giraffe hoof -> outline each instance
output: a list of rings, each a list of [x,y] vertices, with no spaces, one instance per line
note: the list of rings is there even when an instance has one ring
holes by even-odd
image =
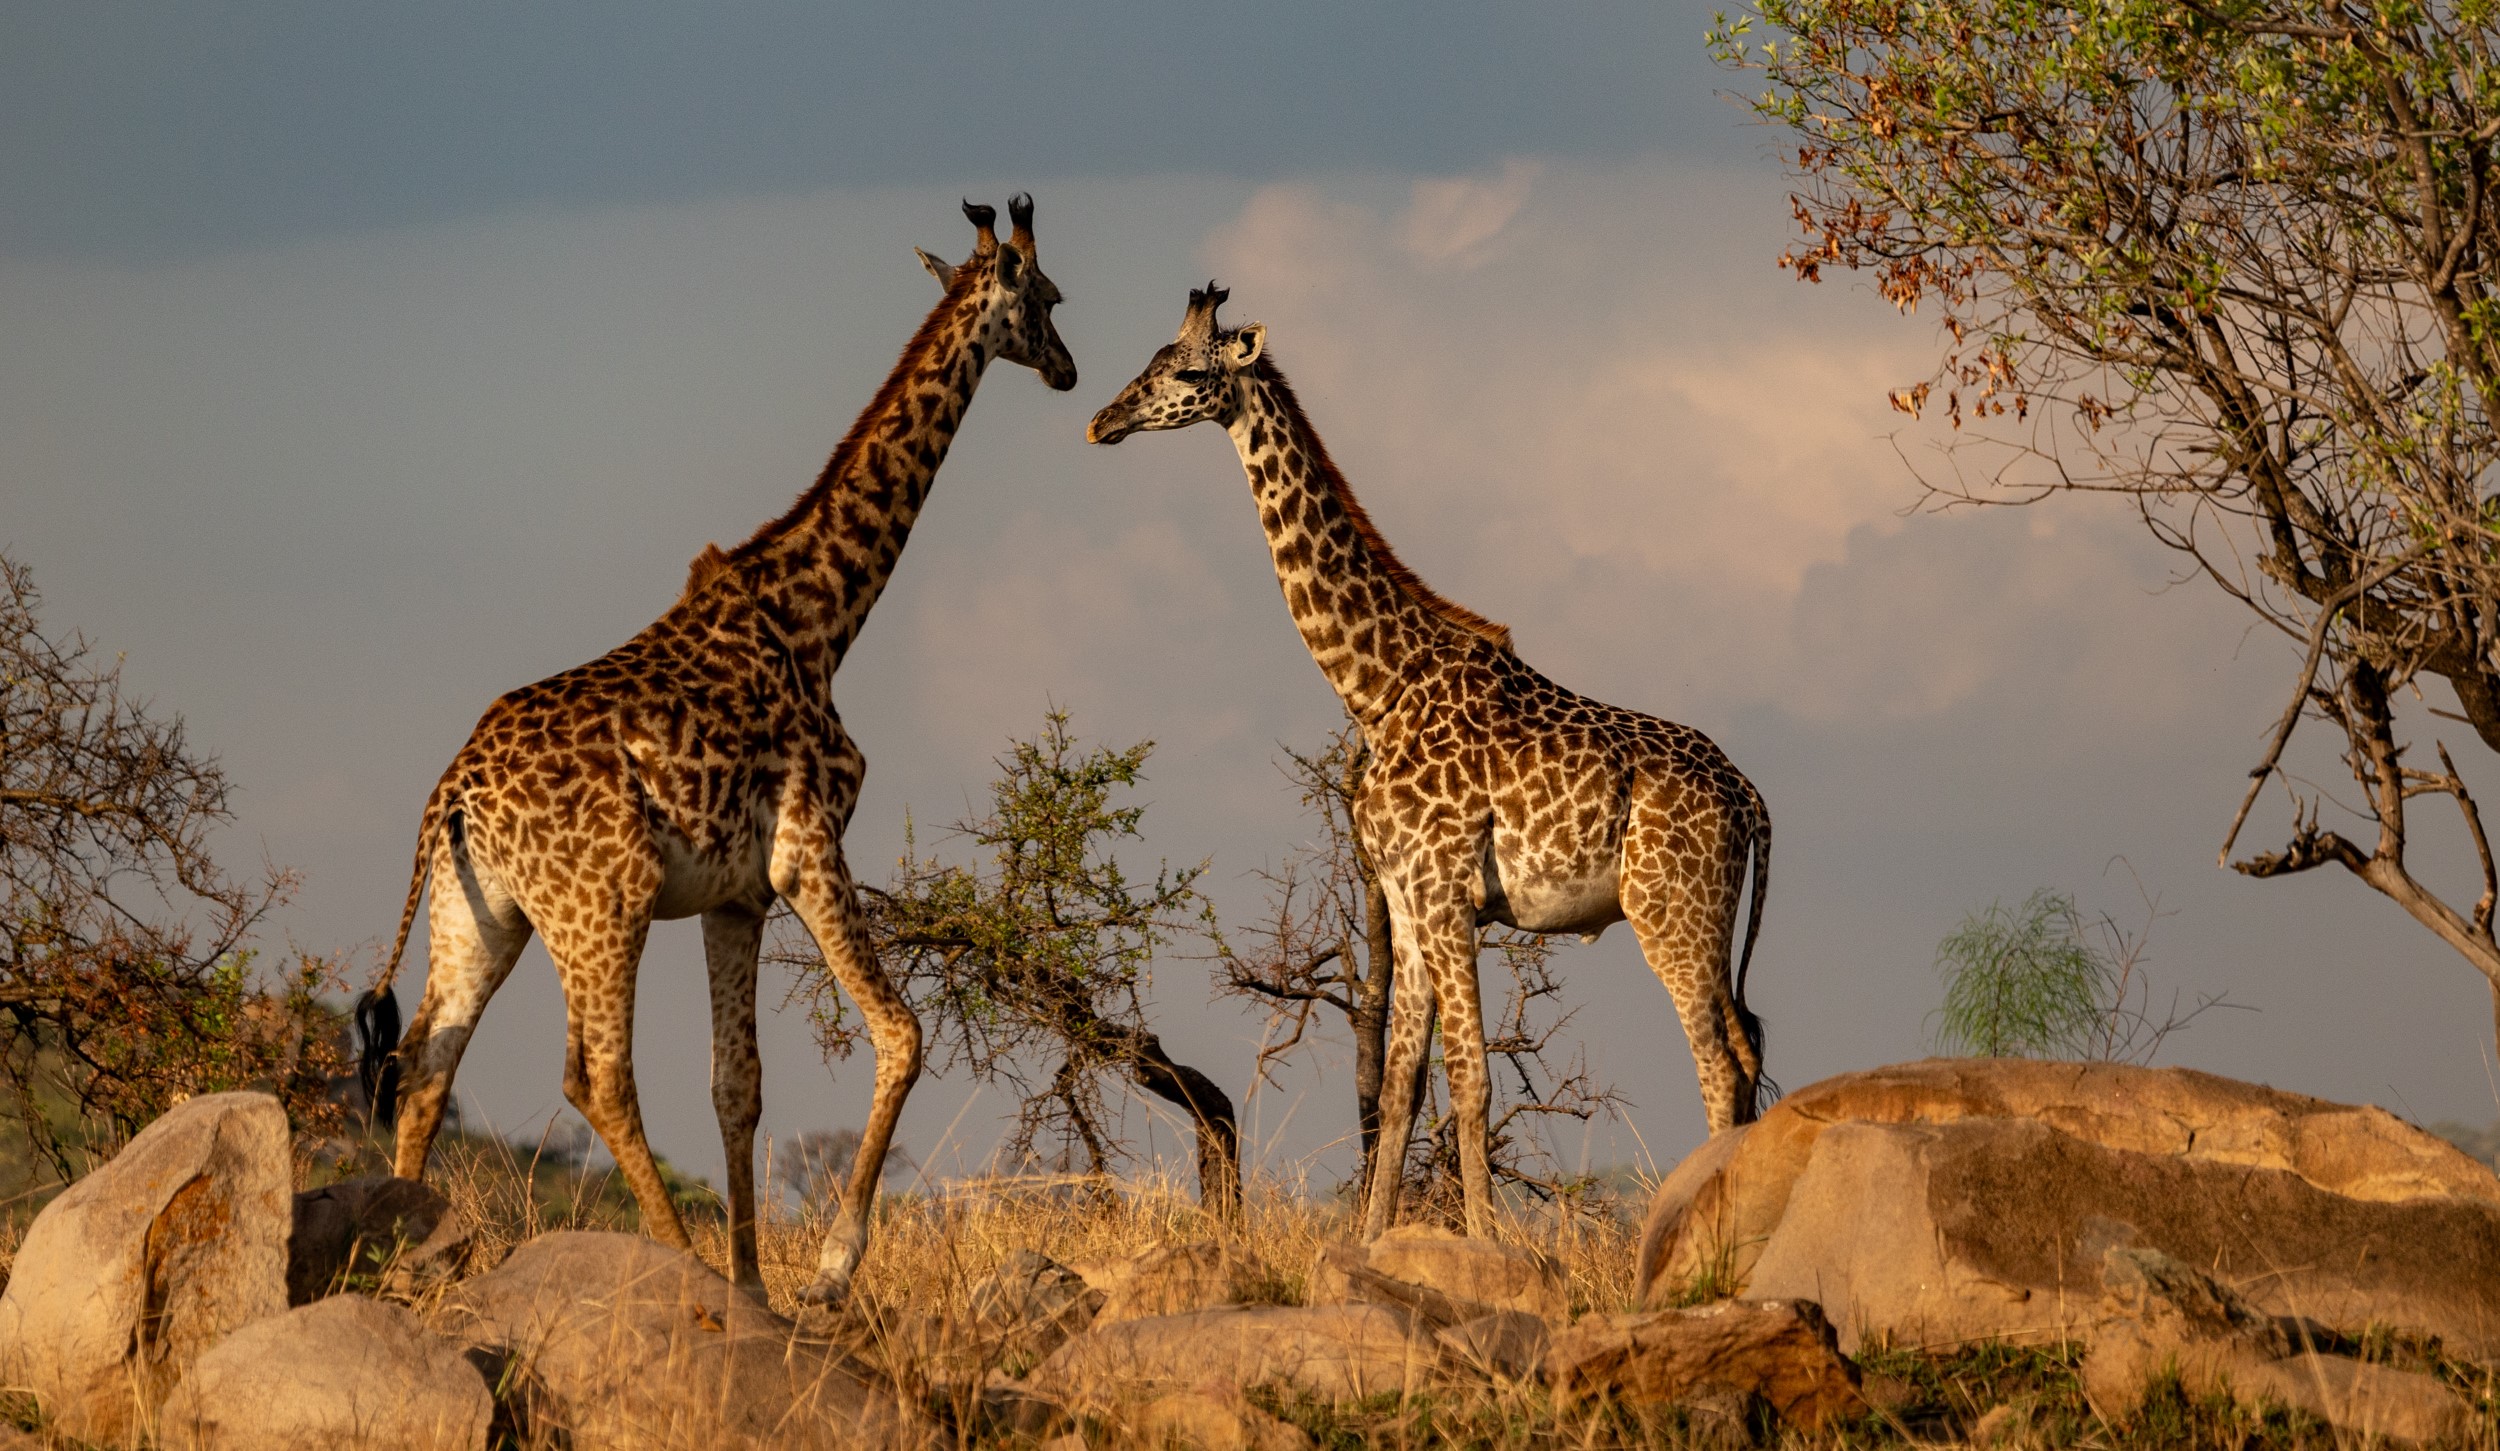
[[[801,1305],[824,1310],[841,1310],[849,1300],[850,1288],[848,1277],[823,1276],[802,1289],[796,1298]]]

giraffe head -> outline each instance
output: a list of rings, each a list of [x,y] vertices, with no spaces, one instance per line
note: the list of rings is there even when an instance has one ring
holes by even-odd
[[[1211,281],[1205,289],[1191,291],[1188,308],[1176,339],[1156,352],[1145,369],[1092,419],[1086,435],[1090,442],[1109,445],[1139,431],[1177,429],[1210,419],[1228,427],[1240,407],[1241,381],[1264,353],[1265,327],[1257,322],[1227,331],[1219,326],[1215,314],[1229,294]]]
[[[1013,232],[1003,245],[995,234],[995,209],[965,201],[963,210],[976,229],[975,250],[961,265],[950,265],[923,250],[915,249],[924,267],[952,294],[960,293],[976,310],[967,325],[988,344],[994,357],[1034,369],[1054,391],[1073,389],[1077,379],[1076,367],[1050,316],[1062,297],[1057,286],[1039,269],[1032,225],[1034,205],[1030,195],[1019,193],[1008,201]]]

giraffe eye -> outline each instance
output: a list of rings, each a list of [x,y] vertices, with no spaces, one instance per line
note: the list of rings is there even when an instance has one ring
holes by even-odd
[[[1198,369],[1186,369],[1175,372],[1175,380],[1185,384],[1197,384],[1205,382],[1209,375],[1206,370]]]

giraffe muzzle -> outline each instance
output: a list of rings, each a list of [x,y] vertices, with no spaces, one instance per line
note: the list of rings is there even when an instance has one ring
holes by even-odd
[[[1107,408],[1096,414],[1087,426],[1086,439],[1090,444],[1115,445],[1135,431],[1135,425],[1125,418],[1117,416],[1114,408]]]

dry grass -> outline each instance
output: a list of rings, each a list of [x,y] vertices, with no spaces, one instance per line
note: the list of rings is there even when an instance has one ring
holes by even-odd
[[[1948,1354],[1871,1351],[1862,1358],[1881,1410],[1818,1437],[1674,1410],[1635,1411],[1609,1405],[1558,1406],[1540,1387],[1512,1385],[1336,1406],[1255,1388],[1252,1401],[1304,1429],[1322,1449],[1464,1446],[1539,1451],[1669,1447],[1725,1451],[1746,1444],[1839,1451],[1981,1445],[1981,1417],[2006,1451],[2072,1447],[2130,1451],[2268,1451],[2351,1446],[2319,1423],[2278,1412],[2259,1416],[2218,1398],[2194,1399],[2172,1385],[2157,1390],[2136,1422],[2114,1427],[2085,1406],[2075,1374],[2078,1347],[1986,1345]],[[918,1327],[869,1350],[971,1427],[970,1398],[981,1368],[922,1354],[916,1346],[957,1343],[973,1287],[1008,1255],[1030,1249],[1069,1264],[1131,1256],[1154,1245],[1214,1241],[1263,1270],[1257,1298],[1295,1304],[1319,1249],[1348,1235],[1346,1207],[1299,1184],[1253,1183],[1242,1222],[1224,1223],[1199,1211],[1185,1185],[1154,1178],[1111,1183],[1035,1177],[959,1184],[885,1195],[856,1294],[878,1323]],[[490,1267],[531,1236],[565,1228],[637,1231],[640,1216],[612,1172],[589,1171],[489,1139],[446,1139],[431,1178],[475,1228],[477,1268]],[[1519,1214],[1501,1225],[1501,1237],[1549,1253],[1566,1272],[1574,1313],[1629,1308],[1637,1227],[1628,1214]],[[813,1273],[821,1225],[808,1215],[783,1211],[762,1225],[761,1250],[769,1297],[786,1314]],[[2358,1346],[2367,1356],[2442,1375],[2484,1409],[2475,1448],[2500,1451],[2500,1388],[2489,1371],[2448,1361],[2422,1346]],[[699,1255],[725,1267],[726,1234],[715,1207],[687,1195]],[[362,1153],[309,1171],[308,1180],[327,1181],[370,1169]],[[0,1222],[0,1262],[14,1255],[27,1214]],[[964,1432],[962,1445],[1027,1447],[1032,1439]],[[1087,1445],[1125,1445],[1108,1427],[1087,1426]],[[73,1450],[21,1416],[39,1444]]]

